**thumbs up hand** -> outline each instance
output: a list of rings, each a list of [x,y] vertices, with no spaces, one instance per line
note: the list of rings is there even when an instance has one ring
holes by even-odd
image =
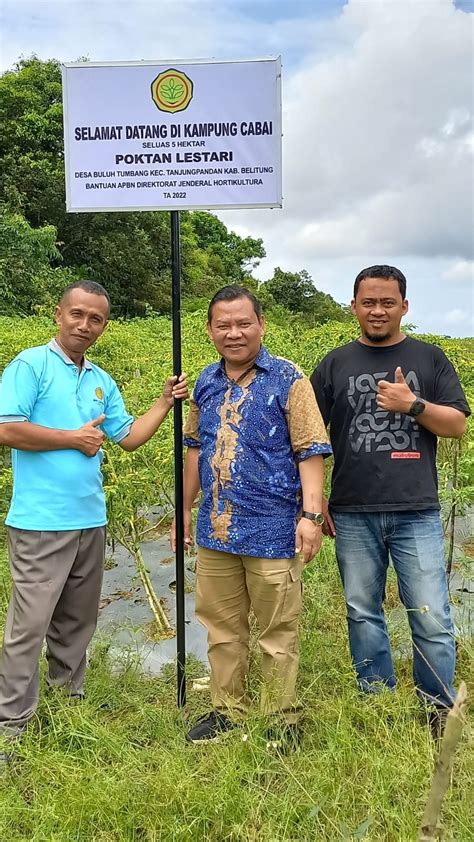
[[[377,403],[378,408],[388,411],[407,413],[415,400],[416,396],[412,391],[406,382],[400,366],[395,369],[395,383],[384,380],[380,380],[378,384]]]
[[[78,429],[70,432],[74,439],[73,448],[79,450],[85,455],[91,457],[95,456],[99,450],[105,438],[104,433],[99,429],[99,425],[104,421],[106,416],[103,414],[98,417],[88,422]]]
[[[406,385],[406,382],[402,371],[400,366],[398,366],[395,371],[395,382],[397,383],[401,383]]]

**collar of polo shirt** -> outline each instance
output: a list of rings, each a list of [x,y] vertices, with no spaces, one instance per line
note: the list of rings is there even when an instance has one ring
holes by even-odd
[[[48,344],[49,348],[60,356],[66,364],[75,366],[76,365],[67,355],[58,343],[56,339],[53,338]],[[85,356],[83,358],[83,368],[88,369],[92,369],[92,366]]]

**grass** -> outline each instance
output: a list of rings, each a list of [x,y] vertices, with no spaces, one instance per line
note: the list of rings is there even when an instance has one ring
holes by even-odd
[[[189,691],[186,712],[177,711],[174,672],[170,668],[159,679],[144,678],[131,657],[118,671],[110,663],[105,639],[96,642],[88,674],[86,702],[73,706],[60,694],[43,691],[38,712],[18,749],[18,760],[0,780],[0,839],[12,842],[136,842],[306,842],[361,839],[371,842],[415,841],[436,755],[413,692],[408,661],[398,662],[399,692],[363,700],[355,690],[348,653],[343,603],[331,546],[326,546],[317,561],[306,571],[305,610],[302,632],[301,693],[305,709],[302,752],[281,759],[267,753],[264,735],[265,724],[256,712],[248,721],[245,742],[240,731],[231,732],[220,743],[199,747],[186,745],[183,737],[190,722],[210,707],[207,693]],[[469,788],[474,772],[466,733],[456,759],[453,781],[443,808],[444,838],[462,842],[472,839],[471,794]],[[465,678],[472,665],[465,649],[460,649],[459,676]],[[191,662],[189,676],[202,674],[202,667]],[[250,691],[257,697],[258,667]],[[6,553],[0,548],[0,568],[6,568]]]

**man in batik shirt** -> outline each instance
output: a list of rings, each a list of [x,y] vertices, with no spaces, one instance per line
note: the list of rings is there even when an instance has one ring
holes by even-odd
[[[264,681],[261,703],[263,712],[282,721],[277,728],[288,744],[296,742],[298,713],[296,682],[298,667],[298,622],[302,599],[301,577],[303,565],[312,560],[320,548],[322,523],[323,457],[332,452],[309,379],[291,362],[271,355],[261,344],[265,329],[260,302],[244,287],[232,286],[220,289],[209,305],[208,333],[222,359],[204,369],[196,381],[184,438],[187,449],[184,474],[185,543],[191,543],[191,508],[200,487],[202,492],[197,524],[197,548],[196,615],[208,632],[213,710],[193,727],[186,737],[191,742],[209,741],[238,724],[249,708],[245,687],[249,650],[249,611],[251,606],[258,622]]]

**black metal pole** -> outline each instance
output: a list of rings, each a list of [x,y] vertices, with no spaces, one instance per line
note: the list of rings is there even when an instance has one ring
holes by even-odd
[[[186,685],[185,666],[186,656],[185,623],[184,553],[183,473],[182,401],[177,400],[174,406],[174,464],[175,486],[176,560],[176,623],[177,645],[177,701],[178,707],[183,707],[186,703]],[[182,370],[181,351],[181,294],[180,281],[181,277],[180,254],[180,228],[179,211],[171,211],[171,250],[172,272],[172,325],[173,347],[173,374],[179,376]]]

